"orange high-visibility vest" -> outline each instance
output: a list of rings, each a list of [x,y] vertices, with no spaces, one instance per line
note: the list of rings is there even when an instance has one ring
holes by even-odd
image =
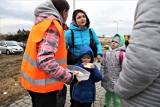
[[[36,25],[34,25],[31,31],[28,39],[27,44],[23,58],[20,73],[20,81],[22,85],[25,89],[30,90],[34,92],[45,93],[53,91],[62,89],[64,84],[64,83],[54,78],[50,75],[48,74],[44,71],[39,68],[36,61],[37,61],[37,43],[41,41],[43,38],[45,32],[49,27],[52,23],[58,31],[60,38],[58,49],[55,55],[55,58],[59,65],[65,68],[67,67],[66,60],[67,53],[65,41],[64,33],[63,29],[59,23],[55,20],[51,19],[50,20],[46,20]]]

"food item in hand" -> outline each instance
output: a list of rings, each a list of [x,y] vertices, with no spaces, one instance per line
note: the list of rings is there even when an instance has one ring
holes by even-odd
[[[81,72],[79,72],[78,76],[83,76],[85,75]]]
[[[90,63],[88,63],[84,64],[84,67],[87,68],[92,68],[90,67],[94,64]]]
[[[73,72],[77,74],[77,76],[83,76],[85,75],[81,72],[79,71],[75,71]]]

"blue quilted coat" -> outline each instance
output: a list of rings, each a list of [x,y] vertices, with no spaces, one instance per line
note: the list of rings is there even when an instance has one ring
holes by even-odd
[[[96,65],[95,66],[94,64],[95,68],[91,70],[89,69],[85,69],[90,72],[90,76],[88,80],[79,82],[80,83],[76,83],[74,84],[72,93],[73,99],[74,99],[82,103],[87,103],[95,101],[96,94],[96,90],[95,83],[101,80],[102,78],[102,76],[99,70]],[[80,60],[82,56],[86,53],[88,53],[92,54],[92,58],[91,63],[93,63],[93,53],[91,49],[92,48],[87,47],[89,46],[85,46],[81,48],[80,53],[79,60],[77,64],[75,65],[78,66],[79,66],[83,68],[84,70],[85,68],[83,66],[81,61]]]
[[[74,50],[71,46],[69,49],[73,54],[73,50],[76,57],[78,57],[80,52],[80,48],[85,45],[88,45],[89,47],[90,41],[90,37],[89,28],[80,28],[76,26],[75,26],[72,24],[70,24],[70,26],[69,30],[65,31],[66,47],[70,46],[72,45],[72,41],[71,36],[72,34],[70,29],[72,29],[74,33]],[[102,49],[101,43],[100,42],[98,38],[98,37],[93,29],[90,30],[92,30],[93,38],[96,44],[97,48],[97,56],[98,54],[101,55],[103,54]]]

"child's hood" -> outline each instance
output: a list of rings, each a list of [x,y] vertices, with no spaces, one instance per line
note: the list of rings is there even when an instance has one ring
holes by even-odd
[[[89,46],[85,45],[86,46],[81,47],[80,52],[80,54],[78,58],[78,61],[81,62],[81,57],[85,54],[91,54],[91,63],[93,63],[94,59],[93,55],[94,57],[93,52],[92,50]]]
[[[118,36],[120,38],[119,47],[120,47],[124,46],[125,42],[125,40],[124,35],[120,34],[115,34],[112,39],[112,40],[116,37]]]
[[[36,20],[39,21],[44,21],[41,19],[45,19],[50,18],[48,19],[52,18],[51,16],[55,17],[53,18],[55,19],[59,21],[61,25],[65,23],[65,22],[61,15],[51,1],[51,0],[47,1],[46,2],[41,4],[35,9],[34,13],[36,17]]]

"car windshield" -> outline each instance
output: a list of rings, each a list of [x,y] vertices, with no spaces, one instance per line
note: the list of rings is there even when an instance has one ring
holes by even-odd
[[[7,44],[7,46],[17,46],[19,44],[15,41],[10,41],[6,42]]]

